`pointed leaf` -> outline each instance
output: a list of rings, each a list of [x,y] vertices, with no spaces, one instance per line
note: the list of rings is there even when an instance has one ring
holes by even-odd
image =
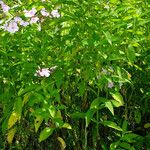
[[[120,131],[122,131],[122,128],[118,126],[115,122],[109,121],[104,121],[103,123],[104,125],[117,130]]]
[[[99,105],[102,103],[104,103],[108,101],[106,98],[100,97],[95,99],[94,99],[91,104],[90,109],[94,109],[92,108],[96,109],[99,109]]]
[[[53,132],[54,130],[54,128],[46,127],[45,129],[41,131],[39,139],[39,142],[41,142],[48,138]]]
[[[43,117],[39,116],[38,115],[34,121],[35,131],[36,132],[37,132],[40,126],[43,121]]]
[[[90,123],[92,118],[93,118],[93,116],[97,110],[95,109],[89,109],[86,114],[85,120],[86,122],[86,127],[88,127],[89,123]]]
[[[105,102],[105,107],[107,107],[110,111],[112,114],[113,116],[114,114],[114,109],[112,104],[109,100],[108,102]]]
[[[8,121],[8,129],[10,129],[18,120],[17,113],[13,112],[12,113]]]
[[[122,95],[118,92],[114,92],[116,93],[111,93],[111,94],[114,99],[115,100],[119,102],[122,107],[124,105],[124,101]]]
[[[106,38],[110,45],[112,45],[112,39],[111,35],[108,31],[104,32],[103,30],[103,32]]]
[[[16,132],[16,128],[13,128],[9,130],[7,136],[7,140],[9,144],[12,144],[13,139]]]
[[[68,123],[64,123],[62,127],[63,128],[72,129],[71,125]]]

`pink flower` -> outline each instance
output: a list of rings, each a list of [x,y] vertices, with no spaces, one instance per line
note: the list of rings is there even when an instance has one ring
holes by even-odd
[[[32,17],[36,14],[37,10],[34,8],[32,8],[32,9],[28,11],[26,10],[24,10],[24,12],[25,14],[24,13],[25,17]]]
[[[32,17],[30,21],[30,24],[36,23],[39,19],[38,17]]]
[[[20,25],[25,27],[29,25],[29,22],[27,22],[23,20],[21,22],[20,20]]]
[[[22,21],[22,18],[20,17],[16,17],[15,16],[14,21],[17,23]]]
[[[46,10],[45,8],[42,8],[40,12],[41,12],[42,15],[47,17],[48,15],[49,17],[49,14]]]
[[[114,83],[111,81],[109,81],[108,84],[108,88],[110,88],[114,87]]]
[[[5,14],[6,13],[9,11],[10,7],[2,2],[0,4],[1,4],[2,10]]]
[[[19,28],[16,22],[12,21],[10,22],[9,22],[8,26],[5,27],[8,32],[13,33],[17,32],[19,29]]]
[[[51,15],[54,17],[59,18],[60,16],[60,12],[59,14],[58,10],[52,10]]]
[[[37,70],[35,75],[37,75],[41,77],[49,77],[50,75],[50,70],[48,68],[45,68]]]

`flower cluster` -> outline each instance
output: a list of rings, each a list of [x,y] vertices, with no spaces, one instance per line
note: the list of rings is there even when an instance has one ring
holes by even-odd
[[[18,17],[12,17],[8,20],[6,20],[4,24],[1,26],[0,27],[2,29],[5,31],[7,31],[11,33],[15,33],[15,32],[19,31],[19,26],[21,26],[25,27],[32,24],[38,23],[40,21],[41,23],[44,20],[43,17],[58,18],[60,17],[60,14],[58,10],[56,9],[51,11],[51,13],[49,12],[44,8],[43,7],[40,11],[40,14],[43,16],[41,22],[40,20],[41,17],[38,16],[37,13],[38,15],[36,8],[33,7],[31,10],[24,10],[23,13],[26,19],[24,20],[20,17],[16,16]],[[0,0],[0,4],[3,11],[5,13],[9,11],[10,7],[5,4]],[[40,31],[39,27],[38,30]],[[42,2],[44,2],[43,0]]]
[[[35,76],[44,77],[49,77],[54,71],[57,67],[58,66],[53,66],[55,67],[47,68],[42,68],[38,67],[40,68],[36,71]]]
[[[9,11],[10,7],[7,5],[2,1],[0,1],[0,4],[3,12],[6,13]]]

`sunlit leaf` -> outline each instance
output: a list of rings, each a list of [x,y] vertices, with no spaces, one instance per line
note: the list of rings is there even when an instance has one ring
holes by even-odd
[[[105,107],[107,107],[110,111],[112,114],[113,116],[114,114],[114,109],[112,104],[111,101],[107,101],[109,102],[105,102]]]
[[[37,132],[43,120],[44,119],[40,116],[37,116],[35,120],[34,119],[35,132]]]
[[[120,131],[122,131],[122,128],[118,126],[115,122],[109,121],[103,121],[102,124],[104,124],[104,125],[117,130]]]
[[[106,98],[99,97],[99,98],[94,99],[91,104],[90,109],[94,109],[92,108],[96,109],[99,109],[101,103],[104,103],[108,101]]]
[[[53,132],[54,130],[54,128],[46,127],[45,129],[41,131],[39,139],[39,142],[41,142],[48,138]]]
[[[112,93],[111,91],[111,94],[114,99],[115,100],[119,102],[121,106],[122,105],[123,106],[124,105],[124,101],[122,95],[118,92],[116,92]]]
[[[68,123],[64,123],[62,127],[63,128],[72,129],[71,125]]]
[[[15,128],[10,129],[7,134],[7,140],[9,144],[12,144],[13,139],[16,132],[16,128],[14,127]]]

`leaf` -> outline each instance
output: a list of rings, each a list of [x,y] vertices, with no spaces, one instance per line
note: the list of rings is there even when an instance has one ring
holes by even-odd
[[[111,100],[112,103],[114,107],[119,107],[123,105],[119,102],[115,100]]]
[[[22,107],[23,105],[21,97],[18,97],[14,105],[14,111],[17,113],[18,121],[20,121],[22,112]]]
[[[118,92],[113,93],[111,92],[112,97],[121,104],[119,105],[122,106],[124,105],[124,101],[122,95]]]
[[[9,144],[12,144],[13,139],[16,132],[16,128],[13,128],[9,130],[7,136],[7,140]]]
[[[104,103],[108,101],[106,98],[99,97],[99,98],[94,99],[91,104],[90,109],[94,109],[92,108],[96,109],[99,109],[99,105],[102,103]]]
[[[22,112],[22,105],[23,107],[22,103],[22,99],[20,97],[18,98],[17,98],[14,104],[14,106],[12,114],[11,114],[9,119],[8,122],[8,129],[9,129],[18,121],[20,121]]]
[[[136,57],[135,51],[133,46],[132,45],[128,45],[128,47],[127,56],[130,62],[133,63]]]
[[[120,139],[123,141],[126,141],[131,143],[134,142],[135,142],[135,140],[139,137],[141,136],[138,135],[133,133],[129,133],[129,134],[122,135],[124,136]]]
[[[85,118],[86,114],[87,113],[76,112],[72,114],[71,113],[71,118],[76,119],[78,119],[83,118],[81,119]]]
[[[108,102],[105,102],[105,107],[107,107],[110,111],[112,114],[113,116],[114,114],[114,109],[112,104],[109,100]]]
[[[38,115],[34,121],[35,131],[36,132],[37,132],[40,126],[43,121],[43,117],[39,116]]]
[[[108,31],[104,32],[103,30],[103,32],[106,38],[110,45],[112,45],[112,39],[111,35]]]
[[[122,126],[123,131],[127,131],[128,123],[126,119],[124,119]]]
[[[86,126],[87,128],[90,122],[93,117],[93,116],[97,110],[95,109],[89,109],[86,114],[85,118],[86,124]]]
[[[53,132],[54,130],[54,128],[46,127],[45,129],[41,131],[39,139],[39,142],[41,142],[48,138]]]
[[[66,144],[64,140],[60,137],[57,137],[57,139],[59,142],[61,146],[61,150],[64,150],[66,148]]]
[[[127,150],[131,150],[132,149],[129,143],[123,142],[121,144],[120,142],[120,147],[121,147]]]
[[[64,123],[62,127],[63,128],[72,129],[71,125],[68,123]]]
[[[103,121],[102,124],[111,128],[115,129],[119,131],[123,131],[121,127],[118,126],[115,122],[109,121]]]
[[[8,121],[8,129],[10,129],[18,120],[17,114],[14,112],[13,111]]]
[[[135,110],[134,113],[134,118],[137,124],[139,124],[141,121],[141,115],[140,110]]]
[[[147,128],[145,129],[150,128],[150,123],[146,123],[144,126],[144,128]]]

